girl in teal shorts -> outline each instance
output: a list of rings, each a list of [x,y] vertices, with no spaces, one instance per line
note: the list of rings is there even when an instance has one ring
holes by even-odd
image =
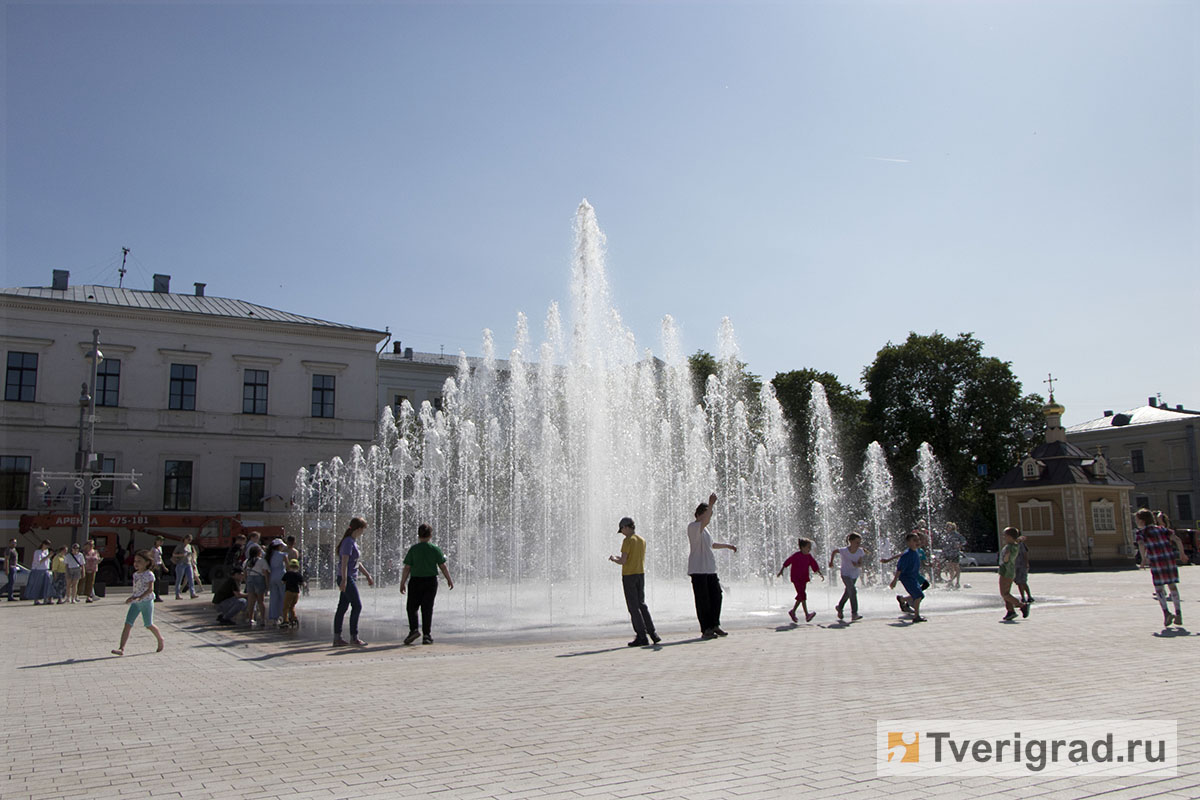
[[[154,573],[151,568],[153,562],[149,551],[141,550],[134,555],[133,589],[127,603],[129,607],[121,637],[119,648],[111,651],[114,655],[122,656],[133,625],[139,615],[143,618],[145,627],[153,633],[158,642],[157,653],[164,649],[164,640],[158,628],[153,624],[154,584]]]

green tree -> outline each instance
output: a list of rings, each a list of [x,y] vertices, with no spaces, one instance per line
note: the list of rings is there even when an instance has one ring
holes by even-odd
[[[863,439],[866,429],[863,421],[866,405],[859,390],[842,383],[836,375],[810,368],[805,368],[776,374],[772,382],[785,416],[792,424],[792,430],[797,453],[802,455],[807,451],[809,430],[809,408],[813,381],[819,382],[824,386],[827,398],[846,455],[862,452],[870,441]]]
[[[696,401],[703,404],[708,376],[719,373],[720,363],[712,354],[702,350],[698,350],[688,358]],[[759,393],[762,387],[761,377],[749,372],[745,362],[737,361],[737,367],[739,371],[743,398],[753,417],[756,417],[759,406]]]
[[[1012,373],[1010,362],[983,355],[983,343],[968,332],[951,339],[936,331],[930,335],[911,333],[903,344],[887,343],[862,375],[868,398],[864,420],[868,435],[885,446],[898,483],[911,496],[914,489],[912,472],[920,442],[929,442],[942,465],[956,502],[951,512],[983,538],[975,543],[994,542],[994,514],[986,486],[1010,467],[1031,447],[1033,437],[1025,431],[1040,431],[1041,398],[1034,394],[1022,396],[1022,386]],[[981,476],[979,466],[986,465],[987,474]]]

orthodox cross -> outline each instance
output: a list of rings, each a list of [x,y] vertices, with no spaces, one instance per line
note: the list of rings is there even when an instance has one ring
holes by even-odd
[[[1054,401],[1053,388],[1054,379],[1052,374],[1048,373],[1048,379],[1042,382],[1049,384],[1049,397],[1050,401]]]

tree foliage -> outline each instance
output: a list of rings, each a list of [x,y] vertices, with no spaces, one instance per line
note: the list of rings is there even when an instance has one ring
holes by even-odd
[[[929,442],[943,466],[949,486],[961,505],[959,514],[978,531],[980,524],[990,530],[995,523],[985,486],[1013,465],[1032,443],[1029,431],[1040,431],[1041,398],[1034,394],[1022,396],[1020,383],[1012,373],[1011,364],[982,354],[983,343],[968,332],[951,339],[936,331],[930,335],[911,333],[903,344],[886,344],[862,375],[868,395],[864,422],[869,436],[883,443],[899,484],[911,483],[911,472],[920,442]],[[987,476],[979,475],[978,465],[987,465]]]
[[[810,368],[805,368],[776,374],[772,382],[784,414],[792,422],[794,441],[798,454],[804,454],[808,447],[809,411],[813,382],[819,382],[824,386],[828,402],[844,448],[850,453],[860,453],[870,441],[862,438],[865,432],[863,421],[866,405],[859,390],[842,383],[836,375]]]
[[[712,354],[698,349],[694,354],[688,357],[695,398],[700,403],[704,402],[707,380],[710,375],[718,374],[720,370],[720,363]],[[748,371],[746,362],[737,361],[737,368],[740,375],[742,398],[752,412],[759,406],[759,393],[762,387],[761,377]]]

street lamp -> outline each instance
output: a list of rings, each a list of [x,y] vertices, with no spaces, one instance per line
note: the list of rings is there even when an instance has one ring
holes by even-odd
[[[104,481],[127,482],[126,494],[135,495],[141,491],[136,479],[140,474],[133,471],[123,473],[99,471],[102,467],[94,450],[95,404],[95,391],[99,364],[104,359],[99,347],[99,329],[94,329],[91,347],[85,357],[90,365],[90,392],[88,383],[82,384],[80,399],[79,438],[75,472],[50,472],[41,468],[35,488],[40,493],[47,496],[50,491],[49,481],[60,480],[72,482],[79,493],[81,520],[84,542],[90,538],[90,518],[93,495]],[[78,543],[78,527],[73,526],[72,543]]]

